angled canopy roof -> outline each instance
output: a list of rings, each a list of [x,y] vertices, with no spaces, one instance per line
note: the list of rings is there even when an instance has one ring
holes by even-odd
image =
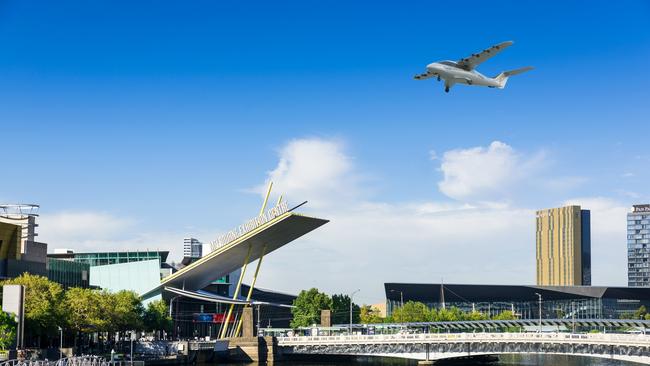
[[[213,281],[234,271],[243,265],[250,247],[251,252],[248,264],[260,258],[266,244],[266,255],[328,222],[327,220],[305,216],[291,212],[287,212],[275,218],[242,236],[219,248],[193,263],[161,281],[161,285],[151,291],[158,291],[163,286],[192,291],[200,290],[207,286]]]

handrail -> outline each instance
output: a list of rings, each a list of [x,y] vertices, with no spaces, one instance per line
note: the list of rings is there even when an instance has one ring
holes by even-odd
[[[485,341],[508,342],[534,342],[557,343],[588,343],[618,345],[637,345],[650,346],[650,335],[630,334],[582,334],[560,333],[430,333],[420,334],[356,335],[319,336],[278,337],[278,345],[316,344],[323,345],[331,344],[388,343],[418,343],[430,341],[449,342],[464,342],[471,341],[480,342]]]

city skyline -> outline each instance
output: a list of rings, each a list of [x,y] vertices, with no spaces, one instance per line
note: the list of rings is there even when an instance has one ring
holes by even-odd
[[[396,9],[390,5],[330,4],[309,8],[297,2],[283,5],[258,4],[254,12],[239,4],[198,3],[193,6],[131,4],[77,3],[69,9],[45,3],[8,2],[0,6],[0,41],[5,45],[0,65],[0,132],[12,141],[7,147],[15,167],[0,187],[0,203],[40,203],[39,239],[51,247],[84,251],[133,248],[171,251],[170,259],[180,261],[185,236],[207,243],[258,213],[267,181],[292,204],[310,201],[300,210],[332,221],[320,230],[266,258],[259,286],[295,293],[310,286],[330,292],[347,292],[361,287],[360,302],[373,303],[382,298],[383,282],[434,282],[512,284],[535,284],[535,210],[575,203],[592,211],[592,284],[624,286],[627,282],[626,216],[633,204],[650,203],[646,116],[650,111],[646,60],[650,54],[650,31],[644,26],[650,12],[647,2],[629,1],[619,3],[593,2],[590,6],[546,4],[476,4],[464,30],[457,19],[436,18],[419,11],[426,3]],[[446,96],[438,82],[411,80],[429,61],[462,56],[508,39],[517,44],[481,67],[488,76],[521,64],[534,65],[535,70],[511,81],[506,90],[460,87]],[[310,257],[320,257],[321,272],[314,274]],[[487,21],[481,15],[499,13],[499,22]],[[622,67],[636,80],[615,76]]]

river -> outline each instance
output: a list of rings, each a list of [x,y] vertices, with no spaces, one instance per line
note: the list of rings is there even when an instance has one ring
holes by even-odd
[[[453,363],[454,366],[474,366],[478,365],[505,366],[636,366],[642,364],[614,360],[574,356],[550,355],[501,355],[498,362],[486,364],[482,363],[465,362],[463,363]],[[408,366],[417,365],[417,361],[394,359],[387,359],[367,358],[354,361],[345,361],[323,362],[316,359],[312,362],[286,362],[280,363],[280,365],[295,366],[330,366],[334,365],[341,366]],[[230,364],[231,366],[238,365],[256,365],[254,364]],[[214,366],[214,364],[206,364],[198,366]],[[451,364],[445,362],[444,366],[451,365]]]

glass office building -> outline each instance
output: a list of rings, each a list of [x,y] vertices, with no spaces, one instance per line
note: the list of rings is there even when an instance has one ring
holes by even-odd
[[[86,263],[77,262],[66,260],[51,258],[47,258],[47,269],[48,279],[49,279],[60,284],[65,288],[75,287],[88,288],[89,286],[90,265]]]
[[[136,262],[154,260],[158,260],[160,265],[166,262],[169,252],[167,251],[143,251],[103,252],[81,253],[70,252],[49,254],[47,257],[67,260],[79,263],[86,263],[91,267]]]
[[[645,204],[641,205],[634,205],[631,212],[627,214],[627,242],[628,264],[628,286],[633,287],[646,287],[650,286],[650,264],[649,260],[650,252],[650,204]]]

